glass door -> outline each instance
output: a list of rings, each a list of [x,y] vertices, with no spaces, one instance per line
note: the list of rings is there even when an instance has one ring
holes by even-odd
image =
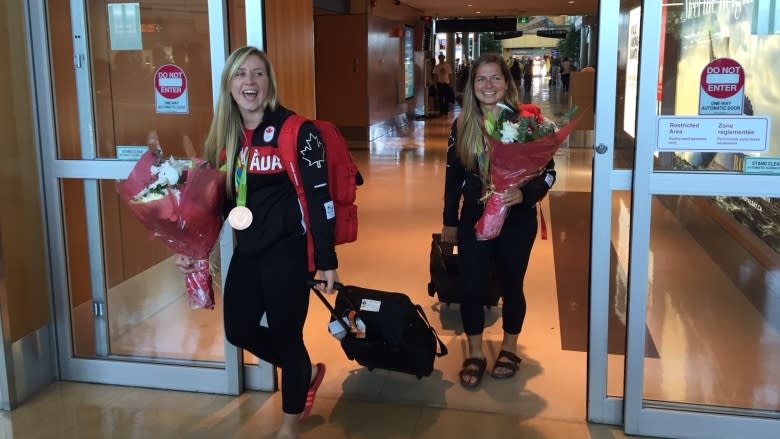
[[[237,394],[241,387],[239,351],[225,341],[222,323],[220,253],[214,251],[216,309],[190,309],[182,277],[172,262],[173,251],[150,236],[118,198],[115,182],[124,178],[150,143],[159,142],[164,154],[180,157],[200,156],[210,121],[218,78],[227,52],[225,2],[221,0],[110,2],[98,0],[73,0],[69,2],[31,2],[36,88],[45,91],[37,97],[49,228],[52,232],[53,275],[61,378],[68,380]],[[229,254],[233,246],[222,246]]]
[[[780,432],[780,249],[780,132],[776,84],[780,78],[775,61],[780,55],[774,1],[756,0],[752,2],[645,2],[637,13],[641,16],[640,60],[630,242],[628,329],[625,389],[625,432],[660,437],[720,438],[777,438]]]

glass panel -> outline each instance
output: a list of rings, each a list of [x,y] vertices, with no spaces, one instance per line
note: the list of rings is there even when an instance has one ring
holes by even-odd
[[[57,156],[61,159],[77,159],[81,158],[76,81],[73,56],[72,32],[71,21],[62,17],[70,17],[70,2],[66,1],[46,2],[49,20],[49,38],[53,88],[53,96],[57,142]]]
[[[134,3],[108,4],[101,2],[90,2],[88,8],[94,89],[96,137],[98,145],[98,157],[109,158],[117,157],[119,147],[146,146],[150,131],[155,131],[166,154],[193,156],[200,156],[212,115],[212,101],[207,0],[193,0],[163,5],[156,1],[140,1],[138,10],[141,15],[133,22],[126,8]],[[125,42],[130,36],[126,26],[134,24],[141,27],[132,31],[139,34],[135,44]]]
[[[207,4],[207,0],[197,0],[162,6],[157,1],[143,1],[132,3],[108,3],[92,0],[87,2],[87,7],[94,108],[94,127],[97,146],[96,157],[134,159],[147,145],[150,133],[154,131],[167,154],[193,156],[202,154],[202,148],[212,115],[212,102]],[[58,18],[71,16],[66,2],[48,2],[53,60],[53,71],[60,158],[81,159],[74,67],[71,57],[73,53],[70,21]],[[174,66],[160,70],[167,63]]]
[[[641,14],[640,2],[635,0],[620,0],[620,21],[618,37],[618,65],[616,87],[615,132],[613,163],[613,169],[632,169],[635,154],[636,118],[638,91],[639,53]]]
[[[631,193],[626,191],[613,192],[611,214],[611,244],[609,268],[609,308],[607,352],[608,356],[607,363],[608,372],[607,379],[607,395],[613,397],[624,397],[624,372],[626,348],[627,320],[627,277],[629,262],[629,255],[631,212]]]
[[[717,7],[692,7],[683,3],[669,3],[664,9],[665,33],[662,43],[662,76],[658,94],[660,114],[676,115],[722,114],[732,117],[743,115],[771,116],[770,133],[780,133],[780,109],[777,105],[775,94],[767,91],[767,84],[777,83],[777,69],[766,61],[776,58],[780,50],[776,45],[768,43],[775,41],[776,36],[758,35],[751,28],[754,8],[758,2],[729,2]],[[661,154],[655,164],[656,170],[742,172],[745,161],[743,153],[698,151]],[[718,97],[713,97],[702,90],[709,75],[705,74],[707,65],[718,58],[729,58],[740,64],[744,77],[744,92],[715,93]],[[773,142],[770,137],[768,153],[750,155],[774,157],[780,155],[780,142]],[[729,87],[735,85],[730,83],[722,86]]]
[[[215,294],[218,299],[214,310],[191,309],[188,303],[183,277],[171,260],[172,252],[158,240],[150,239],[147,232],[118,198],[115,181],[99,181],[101,231],[88,231],[86,227],[85,198],[83,180],[61,180],[70,298],[74,354],[79,357],[95,357],[95,336],[92,313],[92,288],[88,261],[87,234],[100,232],[102,237],[106,285],[106,311],[109,335],[109,354],[113,356],[143,357],[147,359],[162,359],[224,361],[224,332],[222,320],[220,283],[218,264],[214,281]]]
[[[647,325],[658,352],[658,358],[647,356],[645,360],[644,399],[778,412],[778,384],[780,380],[780,290],[777,273],[780,268],[780,232],[776,226],[780,205],[780,198],[654,196],[653,201],[650,245]]]

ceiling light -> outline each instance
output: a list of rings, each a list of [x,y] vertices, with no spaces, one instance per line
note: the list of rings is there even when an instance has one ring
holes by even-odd
[[[481,12],[479,11],[475,11],[476,14],[481,14]]]

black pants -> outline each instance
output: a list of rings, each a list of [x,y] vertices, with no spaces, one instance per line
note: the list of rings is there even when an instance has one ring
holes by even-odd
[[[450,85],[445,83],[437,83],[437,95],[438,107],[440,114],[444,115],[449,113],[449,106],[454,98],[454,94],[452,89]]]
[[[491,284],[489,276],[491,260],[496,264],[496,269],[503,295],[502,318],[502,329],[509,334],[520,334],[526,313],[526,302],[524,294],[523,285],[532,247],[536,237],[537,227],[536,209],[526,209],[517,212],[518,216],[507,218],[499,236],[494,239],[485,241],[476,241],[473,224],[461,224],[458,229],[459,263],[464,294],[460,309],[464,331],[468,336],[482,334],[484,327],[484,313],[482,296],[487,293]]]
[[[562,73],[561,76],[561,81],[563,90],[567,91],[569,88],[570,73]]]
[[[306,237],[302,236],[285,242],[259,255],[248,256],[234,253],[227,274],[224,298],[224,327],[227,341],[282,369],[282,405],[284,413],[295,414],[303,411],[311,375],[311,362],[303,341],[303,329],[309,303],[309,289],[305,282],[313,277],[307,270]],[[267,315],[268,329],[259,325],[263,313]]]

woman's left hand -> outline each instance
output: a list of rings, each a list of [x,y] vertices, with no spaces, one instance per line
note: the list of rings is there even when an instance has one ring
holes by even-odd
[[[503,192],[501,200],[506,207],[507,207],[522,203],[523,199],[523,193],[521,187],[515,185],[508,188]]]
[[[326,282],[326,284],[318,283],[315,288],[328,294],[332,294],[334,291],[334,285],[336,282],[340,282],[338,274],[336,270],[323,270],[319,271],[319,279]]]

